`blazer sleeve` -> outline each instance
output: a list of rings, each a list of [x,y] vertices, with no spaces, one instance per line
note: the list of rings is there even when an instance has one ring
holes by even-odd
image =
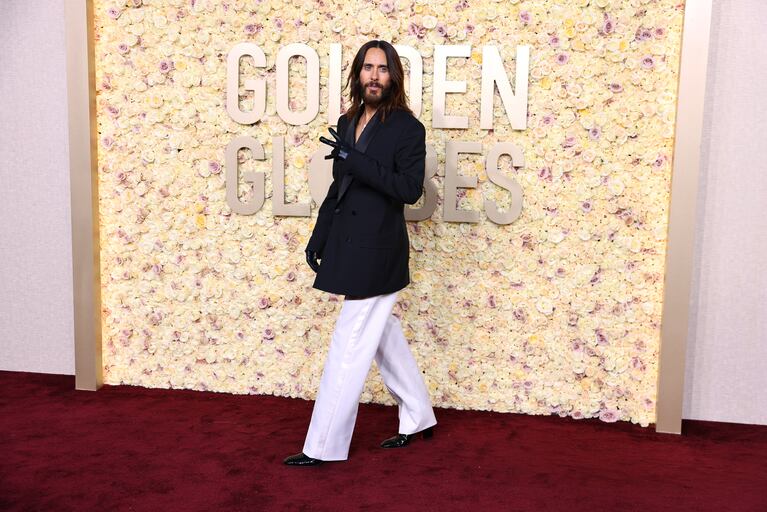
[[[382,165],[376,160],[356,151],[352,151],[347,159],[351,159],[350,171],[356,179],[377,190],[408,204],[414,204],[421,197],[423,190],[426,151],[425,144],[425,129],[422,123],[413,117],[413,122],[409,123],[397,141],[395,148],[394,170]]]
[[[336,173],[337,163],[334,162],[334,166],[333,179],[329,188],[328,192],[319,209],[317,220],[309,241],[305,249],[317,252],[321,256],[325,246],[333,219],[333,212],[334,206],[337,201],[339,187]],[[344,115],[342,115],[337,122],[337,126],[342,135],[345,133],[346,124]]]
[[[311,236],[306,248],[306,250],[311,250],[317,252],[321,258],[330,230],[333,219],[333,211],[338,195],[338,182],[334,179],[331,183],[327,194],[320,207],[317,219]]]

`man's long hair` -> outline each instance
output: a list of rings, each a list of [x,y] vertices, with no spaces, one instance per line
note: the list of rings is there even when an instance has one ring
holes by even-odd
[[[390,92],[382,98],[378,110],[381,122],[385,121],[386,115],[393,110],[403,110],[411,114],[412,112],[408,105],[408,98],[404,86],[404,70],[399,56],[394,47],[388,42],[380,40],[373,40],[364,44],[357,52],[348,75],[345,88],[349,88],[351,105],[346,114],[347,118],[351,121],[362,106],[364,95],[363,85],[359,79],[363,66],[366,53],[370,48],[379,48],[385,52],[390,80]]]

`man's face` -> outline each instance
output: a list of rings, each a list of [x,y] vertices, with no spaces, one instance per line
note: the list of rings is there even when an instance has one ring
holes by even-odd
[[[379,48],[369,48],[366,52],[359,78],[361,84],[363,88],[363,97],[365,105],[376,106],[381,103],[382,99],[388,95],[391,87],[389,71],[385,52]]]

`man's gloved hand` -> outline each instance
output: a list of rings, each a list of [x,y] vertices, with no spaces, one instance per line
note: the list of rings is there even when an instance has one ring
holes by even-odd
[[[317,273],[319,269],[319,265],[318,260],[319,256],[317,252],[308,249],[304,251],[306,255],[306,260],[311,269],[316,273]]]
[[[338,134],[332,127],[329,127],[329,131],[333,138],[333,141],[322,136],[321,135],[319,141],[330,146],[334,149],[325,159],[329,159],[331,158],[341,160],[346,160],[348,156],[353,150]]]
[[[352,147],[340,137],[338,133],[330,126],[329,131],[334,140],[330,140],[320,135],[319,141],[332,147],[333,151],[324,158],[328,159],[332,158],[343,163],[341,170],[343,174],[354,174],[355,169],[373,167],[378,164],[374,159]]]

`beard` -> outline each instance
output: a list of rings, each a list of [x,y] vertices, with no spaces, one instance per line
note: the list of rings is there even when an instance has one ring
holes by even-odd
[[[363,95],[362,93],[363,100],[366,105],[376,107],[386,103],[389,99],[391,95],[391,83],[384,87],[379,85],[378,91],[374,93],[371,93],[369,88],[370,82],[363,85]]]

